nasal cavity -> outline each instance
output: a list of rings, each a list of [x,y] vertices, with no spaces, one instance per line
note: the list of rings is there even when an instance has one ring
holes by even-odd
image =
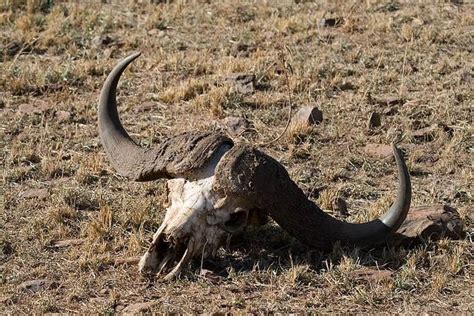
[[[224,226],[225,230],[231,233],[235,232],[241,229],[246,225],[247,221],[247,212],[246,210],[238,208],[235,212],[231,214],[229,218],[224,224]]]

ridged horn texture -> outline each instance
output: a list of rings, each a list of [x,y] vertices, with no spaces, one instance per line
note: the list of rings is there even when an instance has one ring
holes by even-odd
[[[102,88],[99,102],[98,117],[100,138],[109,159],[115,169],[122,175],[137,181],[148,181],[163,178],[183,177],[189,179],[200,178],[202,171],[211,160],[219,159],[223,155],[222,146],[226,145],[230,148],[233,144],[232,140],[222,135],[214,133],[206,133],[190,132],[165,139],[162,143],[152,149],[146,149],[139,146],[132,140],[122,125],[117,111],[116,90],[121,75],[128,65],[140,55],[140,53],[134,53],[124,59],[117,64],[107,78]]]
[[[399,149],[393,144],[394,153],[398,169],[399,189],[395,202],[385,215],[380,218],[369,222],[358,224],[344,222],[332,217],[324,212],[320,208],[307,198],[303,192],[290,178],[285,168],[277,161],[256,149],[248,146],[236,145],[225,154],[216,169],[216,190],[223,191],[226,195],[243,197],[256,207],[268,213],[282,228],[307,245],[322,249],[328,249],[337,241],[346,244],[362,246],[374,245],[386,241],[391,234],[398,229],[405,219],[409,210],[411,198],[411,185],[408,171]]]

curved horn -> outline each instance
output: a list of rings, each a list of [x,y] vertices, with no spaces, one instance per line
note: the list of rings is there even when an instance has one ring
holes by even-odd
[[[116,93],[117,86],[121,75],[127,66],[141,54],[135,53],[122,60],[112,71],[107,78],[101,91],[98,113],[99,121],[98,120],[100,138],[109,159],[116,170],[122,175],[134,177],[136,167],[135,165],[137,161],[141,161],[145,154],[143,148],[139,147],[131,138],[125,130],[120,121],[117,110]]]
[[[228,195],[235,195],[242,196],[251,202],[254,206],[266,211],[280,226],[292,235],[309,246],[326,249],[338,241],[344,244],[350,244],[362,246],[377,244],[385,241],[392,233],[398,229],[405,219],[409,210],[411,199],[411,187],[409,173],[399,149],[393,144],[394,153],[398,167],[399,185],[398,193],[394,205],[380,218],[366,223],[356,224],[344,222],[332,217],[324,212],[320,208],[307,198],[303,192],[290,178],[286,170],[280,163],[263,153],[253,148],[244,146],[235,146],[223,157],[216,170],[216,188]]]
[[[190,132],[168,138],[156,147],[151,149],[146,149],[139,146],[132,140],[122,125],[117,111],[116,90],[121,75],[128,65],[138,57],[141,53],[133,53],[118,63],[108,76],[102,88],[99,101],[98,114],[99,134],[107,155],[113,166],[120,174],[137,181],[146,181],[180,176],[193,179],[207,176],[208,172],[214,172],[208,166],[214,167],[220,158],[233,144],[231,140],[221,134]]]

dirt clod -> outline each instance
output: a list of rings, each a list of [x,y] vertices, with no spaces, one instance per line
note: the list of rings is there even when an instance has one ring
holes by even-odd
[[[125,307],[121,312],[124,314],[137,314],[142,313],[148,311],[158,303],[156,302],[143,302],[141,303],[137,303],[131,304]]]
[[[49,191],[47,188],[40,188],[38,189],[31,189],[21,192],[19,196],[21,198],[28,199],[32,198],[45,199],[50,196]]]
[[[388,280],[392,278],[393,276],[393,272],[389,270],[380,270],[376,268],[365,267],[357,270],[351,271],[349,274],[351,277],[357,280],[372,281],[379,281]]]
[[[393,150],[391,146],[389,145],[384,144],[368,143],[363,149],[364,153],[371,156],[384,159],[386,158],[393,157]]]
[[[64,111],[60,110],[62,111],[58,111],[55,113],[56,119],[57,117],[58,122],[62,123],[63,122],[67,122],[69,121],[71,117],[71,113],[67,111]]]
[[[250,125],[249,121],[244,118],[240,117],[231,116],[223,119],[222,121],[227,131],[232,136],[236,136],[240,135],[246,131],[250,126]]]
[[[37,280],[32,280],[26,281],[22,283],[19,285],[19,289],[24,290],[22,291],[36,292],[47,289],[53,284],[49,280],[43,279],[35,279]]]
[[[115,39],[109,35],[100,35],[102,36],[97,36],[92,40],[92,44],[98,47],[105,47],[109,46],[115,42],[116,42],[116,39]]]
[[[134,265],[138,263],[140,259],[140,257],[138,256],[133,256],[135,257],[119,258],[118,258],[114,260],[114,264],[115,266],[124,265]]]
[[[250,94],[254,92],[256,87],[255,84],[255,75],[251,73],[235,73],[225,77],[225,81],[230,83],[236,91],[242,94]]]
[[[19,111],[20,113],[29,114],[40,114],[47,111],[51,109],[51,105],[48,104],[44,102],[37,102],[35,103],[31,103],[21,104],[19,107]]]
[[[417,130],[412,133],[413,140],[418,143],[428,142],[432,142],[433,141],[435,137],[435,133],[438,128],[439,127],[435,124],[430,126],[423,128]]]

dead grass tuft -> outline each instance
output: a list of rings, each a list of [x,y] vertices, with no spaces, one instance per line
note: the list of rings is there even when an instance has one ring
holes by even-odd
[[[89,222],[86,227],[86,236],[91,239],[99,241],[100,240],[105,240],[113,237],[111,234],[113,226],[113,213],[108,206],[102,206],[99,211],[96,217]]]

